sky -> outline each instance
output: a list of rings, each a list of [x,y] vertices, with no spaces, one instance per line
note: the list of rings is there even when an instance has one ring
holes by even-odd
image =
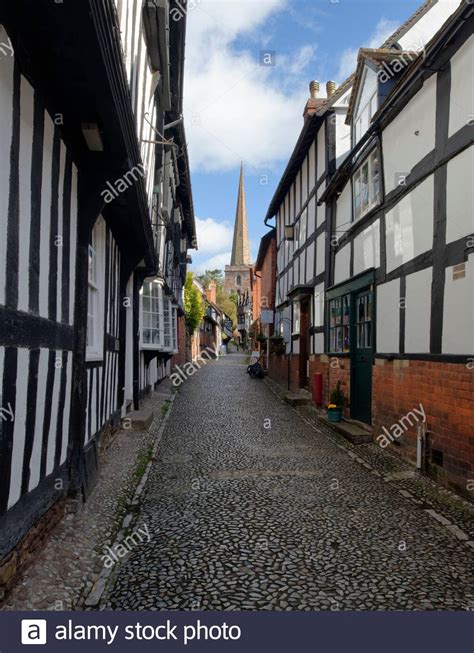
[[[377,47],[422,4],[422,0],[188,0],[188,6],[184,95],[184,116],[189,151],[199,251],[192,251],[193,264],[190,269],[199,275],[207,269],[224,268],[230,261],[240,165],[243,161],[252,260],[256,259],[260,238],[268,231],[263,222],[269,205],[303,125],[302,113],[309,94],[308,86],[311,79],[320,81],[320,97],[325,96],[325,82],[332,79],[339,85],[353,72],[359,47]]]

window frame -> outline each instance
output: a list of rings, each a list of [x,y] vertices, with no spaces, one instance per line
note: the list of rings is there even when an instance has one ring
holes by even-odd
[[[382,202],[382,177],[380,153],[379,147],[375,146],[358,166],[352,177],[353,211],[353,222],[357,222]],[[362,182],[363,173],[366,168],[366,181]],[[378,178],[378,185],[376,193],[374,181]]]
[[[140,345],[141,349],[154,350],[162,348],[163,333],[162,318],[162,284],[159,279],[145,279],[140,290]],[[158,332],[158,339],[154,342],[145,342],[144,331],[147,329]],[[145,315],[155,316],[156,320],[155,325],[145,325]],[[150,309],[145,311],[144,304],[145,299],[150,300]],[[146,287],[150,287],[151,291],[149,294],[144,292]],[[156,301],[157,310],[153,310],[153,300]],[[152,291],[156,289],[156,296],[154,296]]]
[[[104,288],[105,284],[105,221],[100,215],[92,230],[90,240],[88,247],[88,287],[87,310],[86,343],[86,362],[97,361],[103,360],[104,354],[104,305],[103,300],[105,296]],[[93,263],[93,277],[91,277],[91,252]],[[94,297],[93,306],[93,310],[91,313],[91,297]],[[90,345],[90,336],[93,335],[93,343]],[[92,329],[89,327],[92,319]]]
[[[328,352],[336,354],[349,354],[351,351],[351,319],[352,293],[350,292],[328,300]],[[338,311],[339,313],[339,320],[332,321],[333,314],[332,311],[332,305],[339,305]],[[341,333],[340,348],[338,347],[339,342],[338,333]],[[347,315],[347,321],[344,319]]]

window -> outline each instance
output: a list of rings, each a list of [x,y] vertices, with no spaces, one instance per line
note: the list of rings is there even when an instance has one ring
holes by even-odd
[[[379,203],[381,198],[380,169],[378,149],[374,149],[358,169],[353,178],[354,208],[354,220],[357,220]]]
[[[300,334],[300,303],[296,301],[293,305],[293,326],[292,333],[295,334]]]
[[[356,145],[361,138],[369,128],[372,118],[376,112],[378,107],[377,98],[378,90],[376,86],[372,94],[364,106],[360,107],[353,124],[354,128],[354,141],[353,145]]]
[[[236,280],[236,284],[237,286],[241,286],[242,281],[241,280],[241,276],[239,275],[237,275]]]
[[[168,297],[164,297],[163,302],[163,334],[164,338],[163,342],[164,348],[168,349],[172,348],[172,314],[171,302]]]
[[[144,282],[141,292],[142,316],[142,345],[149,346],[154,346],[156,349],[160,344],[160,337],[161,333],[160,326],[160,303],[161,285],[155,280]]]
[[[367,294],[357,298],[356,315],[356,330],[357,348],[367,349],[371,348],[372,334],[372,306],[371,295]]]
[[[177,332],[177,307],[172,307],[172,346],[173,350],[178,351]]]
[[[329,302],[329,351],[339,353],[349,352],[350,348],[350,295],[345,295]]]
[[[105,241],[103,236],[105,227],[102,217],[99,217],[91,235],[91,240],[88,250],[88,291],[86,356],[87,360],[101,359],[103,354],[103,318],[102,313],[103,309],[102,305],[103,291],[103,269]]]

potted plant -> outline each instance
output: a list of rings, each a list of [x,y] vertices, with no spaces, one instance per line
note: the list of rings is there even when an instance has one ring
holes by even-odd
[[[256,341],[262,344],[263,345],[266,343],[267,339],[267,338],[264,334],[260,333],[256,336]]]
[[[281,354],[286,352],[286,348],[284,339],[282,335],[279,334],[275,334],[270,338],[272,347],[272,352],[277,354]]]
[[[345,400],[345,396],[344,392],[341,387],[341,382],[342,381],[338,380],[330,395],[330,402],[327,409],[327,413],[329,421],[336,422],[340,422],[342,418],[343,407]]]

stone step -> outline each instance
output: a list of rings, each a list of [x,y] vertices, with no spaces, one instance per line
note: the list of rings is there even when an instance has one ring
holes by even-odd
[[[285,402],[294,407],[297,406],[306,405],[310,403],[310,398],[307,397],[301,394],[286,393],[284,397]]]
[[[133,403],[134,402],[130,399],[131,400],[126,400],[125,405],[126,412],[127,414],[131,412]]]
[[[352,443],[356,445],[369,443],[373,442],[373,436],[366,430],[355,424],[346,421],[336,422],[331,422],[325,415],[320,417],[324,422],[324,423],[340,433]]]
[[[140,410],[136,411],[130,411],[127,416],[122,421],[122,426],[128,430],[147,430],[151,426],[153,419],[154,415],[152,410]]]
[[[309,390],[301,388],[299,390],[299,395],[308,399],[308,401],[312,401],[312,394]]]

